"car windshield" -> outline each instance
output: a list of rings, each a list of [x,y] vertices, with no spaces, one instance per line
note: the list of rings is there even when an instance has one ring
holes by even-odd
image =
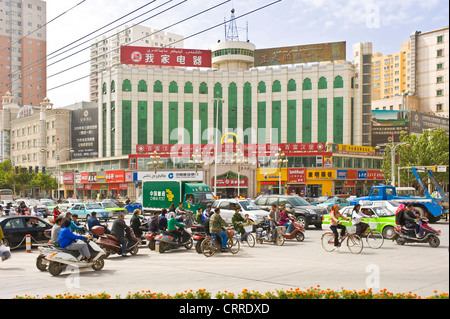
[[[197,201],[211,200],[214,201],[214,197],[212,193],[196,193],[195,195],[197,199]]]
[[[54,201],[50,201],[50,200],[48,201],[43,201],[42,204],[48,207],[52,206],[56,206],[56,203]]]
[[[259,210],[259,208],[253,203],[249,201],[239,201],[239,203],[244,210],[246,211]]]
[[[391,211],[384,207],[374,207],[376,208],[372,208],[376,213],[379,217],[384,217],[393,216],[396,214],[392,212]]]
[[[310,206],[310,202],[309,204],[307,201],[300,197],[292,197],[288,199],[293,206]]]
[[[90,210],[91,209],[103,209],[103,208],[100,204],[96,203],[88,203],[90,204],[85,204],[86,209]]]
[[[327,200],[322,203],[334,203],[336,200],[336,198],[328,198]]]
[[[38,201],[36,200],[28,200],[27,202],[28,206],[37,206],[42,204]]]

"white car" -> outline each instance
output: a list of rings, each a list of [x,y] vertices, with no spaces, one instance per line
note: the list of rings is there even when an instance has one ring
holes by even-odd
[[[83,202],[79,199],[69,199],[71,198],[64,200],[59,204],[58,205],[60,211],[63,212],[67,212],[67,210],[71,208],[74,204]]]
[[[399,202],[386,200],[376,200],[374,201],[361,201],[360,203],[363,207],[364,205],[368,206],[386,207],[390,212],[395,213],[400,204]]]
[[[264,221],[264,218],[268,216],[269,212],[258,208],[256,205],[248,200],[230,199],[220,199],[215,201],[212,207],[213,209],[220,208],[220,214],[224,220],[228,223],[232,224],[232,216],[234,215],[236,207],[241,209],[240,213],[244,218],[247,213],[251,219],[257,224],[258,224]]]

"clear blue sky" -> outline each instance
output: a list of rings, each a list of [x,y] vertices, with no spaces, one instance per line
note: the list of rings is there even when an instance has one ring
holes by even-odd
[[[417,30],[424,32],[448,26],[449,14],[449,3],[444,0],[374,0],[370,1],[350,0],[342,1],[320,0],[282,0],[273,5],[238,20],[237,24],[240,29],[240,40],[246,40],[245,27],[248,21],[249,31],[249,40],[259,48],[265,48],[342,41],[347,41],[347,59],[350,60],[351,45],[358,42],[372,42],[374,51],[389,54],[400,50],[401,42],[408,41],[411,33]],[[51,53],[151,1],[143,0],[87,0],[47,26],[47,52]],[[198,16],[167,30],[187,37],[229,19],[231,9],[236,8],[236,17],[275,1],[267,0],[250,0],[242,1],[232,0],[207,13]],[[188,0],[175,8],[153,19],[146,21],[143,25],[161,29],[222,2],[226,0]],[[77,102],[89,100],[89,78],[82,80],[48,92],[48,96],[57,107],[68,105]],[[208,49],[219,39],[224,40],[224,27],[220,26],[185,41],[185,48]],[[48,89],[89,74],[89,63],[49,79],[47,83]],[[83,0],[47,0],[47,21],[54,18]],[[89,49],[48,68],[48,76],[89,59]],[[157,0],[152,4],[126,18],[128,20],[168,0]],[[171,0],[164,8],[183,2],[183,0]],[[132,22],[137,22],[151,16],[148,14]],[[123,23],[125,19],[112,25],[108,29]],[[102,30],[89,37],[97,36]],[[79,48],[87,47],[88,43]]]

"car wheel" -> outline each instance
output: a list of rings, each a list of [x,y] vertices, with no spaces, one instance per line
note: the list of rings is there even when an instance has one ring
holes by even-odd
[[[306,230],[309,225],[307,220],[306,217],[300,215],[296,217],[297,220],[300,225]]]
[[[389,240],[393,238],[395,231],[393,226],[385,226],[382,231],[382,234],[384,238]]]

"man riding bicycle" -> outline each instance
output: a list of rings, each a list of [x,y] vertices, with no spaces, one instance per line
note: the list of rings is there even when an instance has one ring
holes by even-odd
[[[222,227],[227,227],[228,225],[224,219],[220,216],[220,208],[215,208],[214,213],[210,218],[209,222],[210,228],[209,232],[213,235],[220,236],[222,240],[222,251],[227,251],[227,236],[225,232],[223,231]]]

